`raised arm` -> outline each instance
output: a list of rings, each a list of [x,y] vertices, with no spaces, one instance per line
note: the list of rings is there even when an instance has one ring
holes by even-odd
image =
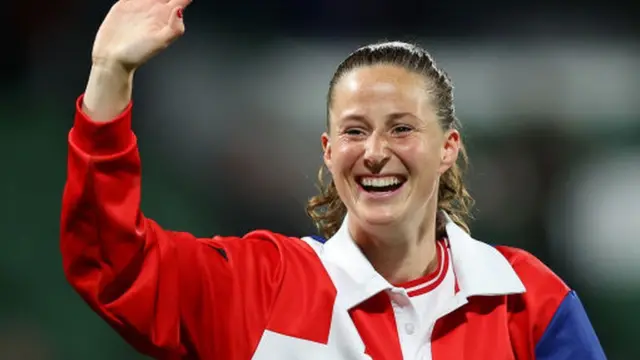
[[[166,231],[142,214],[140,207],[140,161],[135,136],[131,130],[131,88],[134,71],[139,65],[182,33],[184,29],[177,11],[188,4],[189,0],[125,0],[115,4],[99,31],[94,48],[94,62],[85,96],[78,99],[74,125],[69,135],[68,173],[63,198],[61,224],[61,250],[65,275],[72,286],[95,311],[141,352],[162,359],[193,358],[250,358],[249,352],[256,345],[264,328],[283,273],[281,263],[283,237],[269,232],[257,232],[242,238],[197,239],[188,233]]]

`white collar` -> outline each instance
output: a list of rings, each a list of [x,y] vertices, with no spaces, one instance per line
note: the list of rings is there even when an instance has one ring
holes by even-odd
[[[447,216],[446,230],[451,250],[453,267],[460,289],[460,293],[465,299],[471,296],[488,296],[512,294],[525,292],[525,287],[514,270],[504,256],[493,247],[474,239]],[[373,267],[354,242],[347,228],[347,216],[338,232],[321,246],[320,255],[328,266],[327,270],[331,273],[334,283],[346,307],[352,308],[378,293],[385,290],[394,288]]]

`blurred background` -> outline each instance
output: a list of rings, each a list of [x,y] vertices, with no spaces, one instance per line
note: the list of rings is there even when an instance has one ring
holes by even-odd
[[[168,228],[186,230],[201,236],[241,234],[258,227],[294,235],[307,235],[314,231],[303,210],[306,199],[314,193],[314,182],[321,158],[319,137],[325,126],[325,94],[331,74],[339,62],[358,46],[387,39],[417,42],[428,49],[453,78],[457,90],[456,104],[472,163],[469,181],[477,202],[472,235],[487,242],[520,246],[537,255],[579,292],[610,360],[640,360],[637,325],[640,320],[640,47],[640,15],[632,2],[518,0],[514,1],[322,0],[275,0],[197,1],[186,11],[187,35],[136,74],[134,118],[144,165],[144,212]],[[24,0],[5,5],[0,25],[5,53],[1,57],[0,146],[0,224],[3,246],[0,255],[0,360],[141,359],[81,301],[64,280],[58,246],[59,209],[66,168],[66,135],[71,126],[76,98],[83,91],[89,68],[92,39],[112,1]]]

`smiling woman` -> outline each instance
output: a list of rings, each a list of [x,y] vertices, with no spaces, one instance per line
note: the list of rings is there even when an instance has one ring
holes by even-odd
[[[465,188],[456,162],[462,147],[458,125],[453,108],[453,88],[447,75],[437,68],[430,55],[421,48],[404,43],[392,42],[363,47],[350,55],[338,68],[330,84],[327,104],[328,132],[322,135],[325,164],[332,174],[328,189],[310,201],[308,211],[325,237],[332,237],[348,212],[351,216],[349,226],[352,232],[360,233],[355,239],[364,252],[368,253],[374,267],[390,282],[402,282],[418,277],[425,272],[425,264],[433,264],[435,253],[435,241],[420,241],[437,235],[444,236],[445,217],[437,217],[438,209],[447,210],[450,217],[455,217],[458,224],[468,230],[465,222],[472,200]],[[413,268],[399,266],[410,248],[415,256],[423,256],[412,261]],[[320,207],[329,201],[344,205],[325,213]],[[385,248],[384,257],[375,264],[377,248]]]
[[[340,153],[347,153],[357,157],[362,151],[363,161],[359,166],[367,169],[354,170],[366,173],[358,178],[365,182],[360,185],[373,186],[373,178],[386,176],[395,168],[397,175],[377,184],[391,186],[404,185],[407,180],[412,180],[413,185],[422,190],[423,195],[414,195],[416,216],[425,219],[427,210],[433,214],[437,235],[443,236],[446,222],[444,216],[436,216],[436,208],[446,211],[457,224],[468,231],[467,221],[473,201],[466,189],[462,177],[467,164],[467,156],[460,137],[458,120],[455,115],[453,103],[453,86],[445,72],[437,68],[431,56],[421,48],[405,43],[392,42],[363,47],[353,53],[340,64],[331,81],[327,98],[327,132],[322,138],[327,168],[334,168],[331,147],[339,147]],[[319,175],[321,193],[309,201],[307,211],[325,237],[331,237],[341,225],[347,208],[338,192],[340,174],[332,170],[332,178],[327,186],[323,182],[324,178],[321,167]],[[437,193],[431,191],[437,181]]]
[[[453,104],[453,88],[450,80],[422,47],[398,42],[369,45],[354,51],[338,68],[329,86],[327,106],[327,131],[321,135],[325,165],[332,179],[310,203],[307,210],[325,237],[294,238],[262,229],[239,237],[197,238],[186,232],[167,231],[140,211],[141,167],[136,138],[131,129],[131,92],[135,70],[185,32],[182,11],[190,0],[129,0],[116,2],[105,19],[94,41],[93,64],[84,96],[78,98],[74,125],[69,135],[68,170],[61,217],[61,250],[66,278],[89,305],[139,351],[160,359],[277,359],[281,360],[360,359],[391,360],[409,359],[462,360],[526,359],[549,360],[571,359],[600,360],[606,357],[575,293],[548,268],[528,252],[510,247],[492,247],[470,237],[467,217],[471,202],[462,178],[466,157]]]

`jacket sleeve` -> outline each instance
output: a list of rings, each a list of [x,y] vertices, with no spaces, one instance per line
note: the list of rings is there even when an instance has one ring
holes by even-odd
[[[509,302],[511,318],[509,323],[512,344],[518,358],[542,360],[607,360],[594,330],[576,294],[550,269],[533,255],[523,250],[501,246],[497,249],[508,259],[525,286],[527,292],[511,296]]]
[[[606,357],[594,330],[580,301],[577,295],[574,291],[570,291],[565,297],[556,310],[550,322],[547,326],[544,333],[536,345],[535,352],[537,360],[570,360],[574,359],[589,360],[606,360]]]
[[[60,244],[65,275],[72,286],[93,309],[139,351],[159,359],[177,359],[203,352],[221,355],[232,353],[240,358],[250,358],[242,351],[248,351],[257,345],[282,277],[281,236],[266,231],[253,233],[241,238],[198,239],[188,233],[167,231],[143,215],[140,209],[140,161],[135,136],[131,130],[131,104],[118,118],[106,123],[93,123],[81,110],[82,96],[77,101],[74,125],[69,135],[67,180],[62,201]]]

